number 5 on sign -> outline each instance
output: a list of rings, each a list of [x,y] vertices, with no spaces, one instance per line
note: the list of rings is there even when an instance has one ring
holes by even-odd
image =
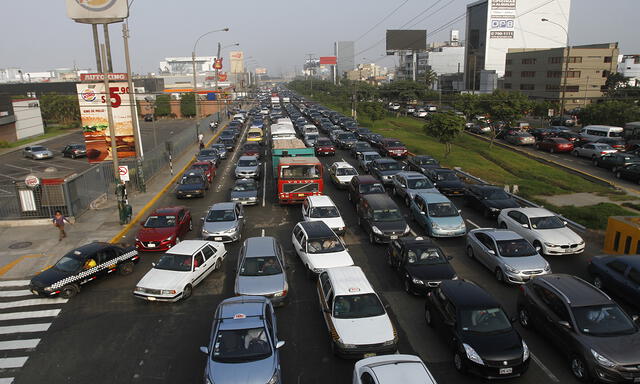
[[[120,89],[119,87],[110,87],[109,90],[111,100],[112,108],[118,108],[121,104],[121,100],[122,102],[120,95],[117,93],[121,90]],[[102,102],[106,104],[106,100],[104,94],[102,97]]]
[[[128,166],[119,166],[119,172],[120,180],[125,182],[130,181],[129,174]]]

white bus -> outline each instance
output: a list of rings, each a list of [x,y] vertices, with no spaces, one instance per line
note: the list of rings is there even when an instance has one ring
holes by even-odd
[[[281,124],[272,124],[270,128],[270,134],[271,140],[290,139],[296,139],[296,132],[292,125],[285,124]]]

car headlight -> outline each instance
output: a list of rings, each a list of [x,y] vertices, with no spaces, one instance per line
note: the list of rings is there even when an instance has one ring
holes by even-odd
[[[483,365],[484,365],[484,362],[472,347],[465,343],[463,343],[463,346],[465,350],[468,359],[478,364]]]
[[[52,292],[53,290],[53,288],[51,287],[46,287],[45,286],[44,291],[48,292]]]
[[[233,227],[235,228],[231,228],[227,230],[220,232],[223,233],[227,234],[231,233],[235,233],[233,232],[237,231],[237,227]]]
[[[383,233],[382,231],[375,226],[373,226],[372,229],[373,232],[379,235],[382,235]]]
[[[230,200],[234,201],[238,201],[240,199],[238,197],[234,197]]]
[[[161,290],[161,295],[170,294],[176,294],[176,290]]]
[[[551,272],[551,268],[549,264],[547,263],[544,268],[544,271],[547,272]]]
[[[491,207],[489,208],[491,212],[497,212],[501,210],[499,208]]]
[[[143,292],[144,290],[145,289],[139,286],[136,286],[134,290],[136,292]],[[46,288],[45,289],[46,291]]]
[[[616,364],[612,362],[612,361],[596,352],[595,350],[591,349],[591,352],[597,363],[603,366],[608,367],[610,368],[615,366]]]
[[[439,227],[437,223],[433,222],[432,221],[431,226],[433,229],[438,229]]]
[[[546,242],[544,242],[544,246],[545,245],[549,247],[558,247],[560,246],[552,243]]]
[[[529,358],[530,354],[529,349],[527,345],[524,340],[522,340],[523,354],[523,361],[527,360]]]
[[[424,283],[423,281],[414,277],[413,276],[412,281],[413,283],[419,285],[423,285]]]
[[[584,240],[582,240],[577,244],[580,245],[584,245],[585,244]]]
[[[257,197],[250,197],[249,200],[252,201],[256,201],[257,199]]]
[[[173,235],[170,235],[169,237],[163,240],[164,241],[172,241],[173,239]]]
[[[455,275],[450,279],[453,280],[457,280],[460,278],[456,275]]]
[[[411,229],[409,225],[407,224],[404,230],[404,232],[405,234],[411,231]]]
[[[514,268],[507,264],[505,264],[505,269],[509,272],[516,274],[520,273],[520,271]]]
[[[138,237],[135,237],[135,241],[137,242],[140,241]]]
[[[275,384],[279,382],[279,371],[276,370],[276,371],[273,375],[271,379],[266,383],[268,384]]]

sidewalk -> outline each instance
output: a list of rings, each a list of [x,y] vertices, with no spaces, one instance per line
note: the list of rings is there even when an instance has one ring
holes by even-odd
[[[168,165],[154,177],[147,185],[147,192],[129,196],[129,203],[133,208],[133,217],[130,226],[120,226],[116,201],[112,197],[94,210],[86,211],[76,219],[76,222],[66,227],[67,237],[59,242],[57,229],[50,223],[34,226],[0,227],[0,263],[0,279],[22,279],[30,277],[39,271],[53,264],[69,250],[94,241],[116,242],[124,229],[133,227],[141,219],[136,217],[144,209],[151,205],[157,196],[173,185],[184,169],[190,164],[198,150],[198,143],[194,141],[193,145],[185,150],[181,155],[173,161],[174,176],[170,174]],[[212,141],[221,131],[226,122],[226,118],[222,120],[216,133],[212,133],[209,124],[211,116],[201,119],[201,130],[205,137],[205,142]],[[24,248],[15,249],[9,248],[23,242],[33,243]]]

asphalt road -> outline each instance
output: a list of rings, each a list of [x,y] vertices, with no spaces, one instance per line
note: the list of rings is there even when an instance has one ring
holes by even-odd
[[[214,311],[220,301],[233,295],[234,267],[240,244],[227,244],[228,254],[221,270],[214,272],[194,290],[193,296],[185,301],[172,304],[146,302],[133,297],[132,292],[137,282],[159,258],[158,254],[146,253],[131,276],[114,276],[83,288],[80,294],[63,305],[62,310],[16,377],[16,383],[201,383],[206,359],[198,347],[207,343]],[[301,219],[300,206],[280,206],[275,201],[275,190],[269,163],[267,175],[262,180],[266,193],[265,203],[245,209],[246,224],[243,238],[266,235],[276,237],[286,250],[291,267],[288,271],[291,301],[289,305],[276,310],[280,333],[279,338],[287,342],[280,352],[284,383],[350,383],[354,362],[335,357],[331,354],[328,333],[320,313],[314,283],[306,278],[303,267],[293,250],[290,239],[292,227]],[[424,299],[406,294],[403,290],[399,279],[387,266],[383,258],[386,247],[369,244],[363,231],[358,227],[354,209],[344,191],[336,189],[325,174],[325,191],[337,204],[348,227],[345,239],[355,263],[362,268],[373,286],[386,304],[400,335],[399,352],[417,354],[423,358],[439,383],[475,383],[483,380],[458,374],[453,368],[451,354],[442,339],[425,324],[423,316]],[[574,383],[566,361],[541,335],[523,330],[516,324],[533,353],[533,362],[524,377],[506,382],[531,383]],[[504,306],[508,313],[514,315],[517,287],[501,285],[493,278],[493,274],[465,256],[464,238],[436,240],[448,256],[453,256],[452,264],[460,277],[473,280],[491,292]],[[184,201],[177,200],[171,191],[160,199],[158,206],[186,205],[191,209],[194,219],[194,230],[186,238],[197,239],[200,228],[199,220],[213,202],[227,201],[235,157],[224,161],[217,174],[212,191],[204,198]],[[554,272],[570,273],[586,278],[586,261],[600,246],[588,242],[585,255],[548,258]],[[455,200],[470,228],[495,226],[494,222],[488,221],[461,201]],[[339,151],[335,157],[321,159],[326,166],[341,159],[352,162],[347,152]],[[412,222],[412,229],[419,234],[425,234]],[[131,242],[135,234],[130,234],[126,240]],[[409,213],[398,201],[404,212]]]

